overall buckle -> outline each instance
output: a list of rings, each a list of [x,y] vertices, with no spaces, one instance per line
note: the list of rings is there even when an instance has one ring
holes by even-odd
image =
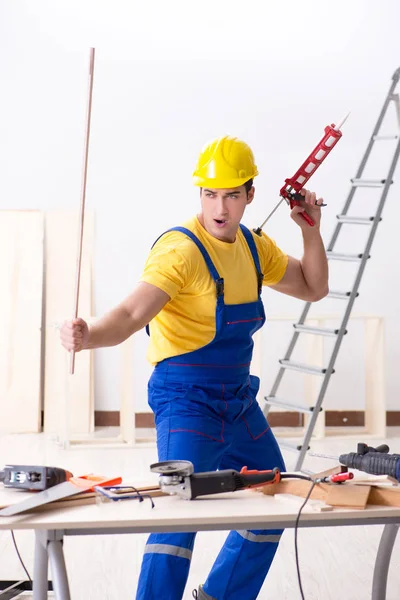
[[[220,278],[216,280],[216,287],[217,297],[223,296],[224,292],[224,279],[222,278]]]

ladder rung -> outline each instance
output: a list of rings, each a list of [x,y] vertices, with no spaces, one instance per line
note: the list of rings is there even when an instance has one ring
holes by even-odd
[[[301,324],[294,324],[293,326],[295,330],[304,333],[333,337],[337,336],[340,330],[338,329],[332,329],[316,327],[309,326]],[[347,330],[344,331],[347,333]]]
[[[309,407],[299,406],[285,401],[275,397],[276,396],[268,396],[263,399],[267,402],[266,403],[272,406],[277,406],[281,408],[286,408],[289,410],[305,413],[311,413],[314,411]]]
[[[287,369],[299,371],[305,373],[316,375],[325,375],[327,368],[315,367],[295,362],[285,359],[280,359],[279,362],[282,366],[282,367]],[[334,373],[334,370],[331,371]]]
[[[279,440],[279,447],[288,450],[300,452],[301,448],[302,450],[302,445],[296,445],[292,443],[288,442],[284,440]],[[309,445],[308,448],[309,449],[310,449]]]
[[[397,135],[374,135],[373,138],[374,141],[393,140],[395,140],[399,138],[399,136]]]
[[[353,187],[382,187],[386,183],[386,179],[374,180],[364,179],[360,179],[354,178],[356,179],[351,179],[351,181],[353,185]]]
[[[351,216],[340,214],[336,216],[337,220],[341,223],[354,224],[370,224],[375,220],[375,216],[367,217],[363,217]],[[379,221],[383,220],[380,217]]]
[[[327,297],[329,298],[342,299],[347,299],[350,297],[351,293],[351,291],[346,292],[336,291],[333,290],[329,292]],[[359,293],[357,291],[356,297],[360,296],[359,295]]]
[[[326,254],[327,258],[330,259],[344,261],[350,262],[359,261],[363,258],[363,254],[356,254],[358,255],[337,253],[331,251],[327,251]],[[369,255],[368,258],[370,257]]]

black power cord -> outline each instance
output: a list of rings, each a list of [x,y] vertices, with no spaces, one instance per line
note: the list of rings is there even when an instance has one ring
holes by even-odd
[[[303,503],[300,508],[296,519],[294,531],[295,551],[295,556],[298,582],[302,600],[306,600],[305,599],[303,591],[300,572],[298,550],[298,545],[297,541],[298,533],[298,527],[301,514],[302,511],[309,499],[315,486],[320,480],[313,480],[310,476],[297,474],[287,473],[281,473],[281,479],[286,479],[291,478],[296,479],[300,479],[312,482],[310,489]]]
[[[32,584],[32,580],[26,567],[22,559],[18,549],[14,534],[14,531],[11,530],[11,534],[15,549],[21,564],[31,584]]]
[[[302,600],[305,600],[302,584],[300,570],[299,562],[298,545],[298,527],[301,513],[309,499],[315,486],[317,482],[316,480],[313,480],[309,477],[300,477],[303,479],[307,479],[312,482],[312,484],[303,503],[300,508],[296,519],[294,532],[295,555],[297,574],[298,582],[301,596]]]

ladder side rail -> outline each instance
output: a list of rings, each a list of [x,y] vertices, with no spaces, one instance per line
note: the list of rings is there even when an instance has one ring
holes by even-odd
[[[361,177],[375,142],[374,137],[378,134],[390,102],[391,102],[394,91],[397,85],[398,80],[395,76],[397,71],[393,77],[393,82],[390,88],[383,106],[364,154],[358,169],[354,178],[359,180]],[[350,206],[357,188],[352,186],[344,205],[341,214],[346,215]],[[339,235],[342,223],[338,223],[335,229],[332,237],[328,245],[327,250],[332,251]]]
[[[344,334],[346,329],[354,301],[358,294],[358,289],[369,255],[369,251],[371,247],[386,199],[392,181],[392,177],[397,163],[400,149],[400,141],[397,146],[388,177],[386,180],[378,209],[371,229],[366,248],[363,255],[353,289],[350,295],[347,307],[338,335],[330,362],[331,367],[327,369],[316,406],[319,400],[319,405],[309,423],[308,428],[316,421],[325,392],[321,395],[322,388],[326,388],[333,370],[334,362],[331,366],[332,358],[335,360]],[[390,102],[393,98],[393,94],[400,77],[400,68],[398,68],[392,77],[393,81],[375,126],[369,142],[356,174],[355,178],[360,179],[370,154],[375,141],[374,138],[378,133],[381,126]],[[285,369],[281,367],[279,370],[269,396],[275,396],[284,375]],[[327,247],[327,251],[332,251],[339,235],[343,223],[338,222],[336,225],[333,235]],[[289,360],[297,342],[300,332],[296,331],[293,335],[285,355],[284,359]],[[348,196],[341,214],[346,215],[357,188],[352,187]],[[298,323],[299,324],[304,324],[311,306],[312,302],[306,302]],[[266,404],[263,411],[266,417],[270,409],[270,405]],[[307,448],[308,444],[302,444]],[[313,425],[310,436],[312,435]]]
[[[394,172],[400,155],[400,141],[399,141],[390,167],[388,177],[385,184],[374,222],[370,232],[365,250],[358,271],[349,300],[334,347],[320,390],[317,401],[315,405],[313,413],[309,421],[307,429],[300,452],[296,466],[296,470],[300,469],[304,460],[319,413],[335,363],[339,350],[350,316],[357,294],[369,255],[370,250],[372,245],[389,190]]]

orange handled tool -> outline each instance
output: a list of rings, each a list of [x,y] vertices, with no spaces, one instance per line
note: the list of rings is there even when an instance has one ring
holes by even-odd
[[[272,470],[265,470],[261,471],[257,470],[248,470],[245,465],[240,472],[244,486],[245,487],[257,487],[270,484],[279,483],[281,480],[281,472],[277,467]]]

